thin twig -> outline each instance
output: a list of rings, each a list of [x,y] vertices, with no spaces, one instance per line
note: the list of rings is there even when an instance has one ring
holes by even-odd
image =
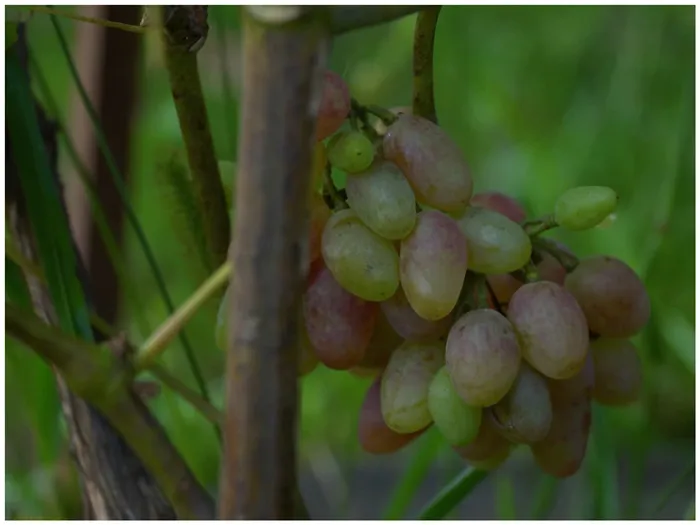
[[[433,122],[437,123],[434,95],[434,85],[433,62],[435,33],[441,6],[433,6],[418,13],[414,35],[413,60],[413,114],[428,119]]]
[[[152,365],[149,370],[157,379],[191,405],[210,422],[220,427],[223,420],[222,413],[209,402],[200,395],[178,379],[170,374],[167,370],[158,365]]]
[[[89,17],[78,15],[61,10],[59,10],[44,6],[28,6],[12,5],[14,9],[26,10],[32,12],[53,15],[73,20],[75,21],[88,23],[108,28],[118,29],[129,32],[143,34],[149,29],[135,25],[116,22],[99,18]]]

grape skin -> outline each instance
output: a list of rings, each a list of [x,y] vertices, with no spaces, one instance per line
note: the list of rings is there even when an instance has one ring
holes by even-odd
[[[481,422],[482,412],[480,408],[467,406],[457,393],[452,384],[446,368],[442,367],[434,377],[429,387],[428,400],[429,410],[435,424],[448,443],[455,446],[465,445],[473,441],[477,436]]]
[[[377,304],[365,301],[349,293],[340,286],[327,268],[322,268],[307,290],[303,300],[303,314],[309,339],[320,361],[329,368],[340,370],[348,369],[359,364],[362,360],[372,335],[379,309]]]
[[[368,344],[363,358],[357,366],[361,368],[376,370],[382,370],[388,363],[392,352],[403,343],[403,338],[395,332],[384,313],[380,310],[377,317],[371,339]]]
[[[502,464],[508,457],[512,448],[511,443],[498,433],[495,428],[487,411],[482,411],[481,424],[476,438],[470,443],[464,446],[454,447],[455,451],[464,459],[477,468],[485,470],[493,470]]]
[[[327,69],[324,73],[323,84],[323,90],[316,123],[316,142],[321,141],[333,134],[339,129],[350,112],[351,104],[350,95],[348,87],[344,80],[336,73]]]
[[[398,433],[390,429],[384,421],[381,409],[381,377],[377,377],[369,388],[365,396],[360,412],[358,427],[358,435],[361,447],[370,454],[390,454],[403,448],[423,433],[425,429],[406,434]]]
[[[444,364],[444,346],[439,343],[428,343],[406,342],[392,353],[391,358],[382,376],[381,389],[381,409],[384,420],[388,427],[396,432],[404,434],[416,432],[428,426],[432,421],[428,405],[428,393],[430,384],[434,375]]]
[[[371,165],[374,158],[374,147],[371,141],[361,132],[352,130],[337,133],[330,139],[327,149],[327,153],[328,159],[332,165],[348,173],[353,174],[361,172],[365,170]]]
[[[399,287],[399,257],[392,243],[376,235],[364,225],[352,210],[346,209],[334,213],[328,221],[322,235],[322,253],[324,261],[338,282],[348,291],[367,301],[381,301],[392,296]]]
[[[520,226],[501,214],[490,209],[478,207],[469,207],[462,216],[456,219],[467,241],[469,257],[469,268],[476,272],[487,274],[498,274],[512,272],[524,266],[531,257],[532,247],[530,239]]]
[[[408,180],[415,193],[416,199],[420,202],[446,212],[459,212],[467,206],[472,195],[473,183],[470,171],[462,153],[445,131],[427,119],[403,113],[388,129],[383,140],[383,150],[385,158],[397,164]]]
[[[410,305],[419,316],[425,319],[435,321],[446,317],[456,305],[467,272],[467,247],[463,236],[455,222],[445,214],[435,211],[424,211],[418,214],[415,227],[412,233],[401,242],[400,255],[400,267],[401,285]]]
[[[624,339],[615,339],[601,338],[591,343],[590,350],[592,356],[595,372],[595,384],[593,390],[593,398],[602,405],[620,406],[632,404],[640,398],[643,381],[642,366],[636,347],[629,341]]]
[[[405,238],[412,230],[416,221],[416,207],[414,194],[410,186],[396,165],[388,161],[378,160],[366,171],[347,178],[346,189],[349,205],[363,222],[367,226],[377,234],[389,240],[399,240]]]
[[[629,338],[640,332],[649,320],[651,309],[649,297],[643,283],[630,267],[618,259],[606,256],[600,256],[582,260],[576,268],[566,279],[566,287],[578,301],[586,317],[590,330],[605,337],[620,338]]]
[[[582,311],[574,297],[558,284],[544,281],[527,284],[518,289],[510,300],[508,308],[508,318],[513,325],[518,336],[524,359],[534,368],[545,376],[556,379],[566,379],[576,374],[583,366],[587,353],[589,341],[588,327]]]
[[[555,205],[554,216],[556,222],[562,227],[571,231],[583,231],[594,227],[601,223],[615,210],[618,198],[617,194],[610,187],[596,186],[584,186],[568,190],[559,197]]]
[[[448,316],[435,321],[430,321],[423,318],[416,313],[411,306],[402,288],[400,286],[396,293],[390,298],[380,304],[382,311],[395,332],[405,339],[415,341],[425,341],[434,340],[446,335],[452,323],[452,317]]]
[[[446,364],[453,385],[463,400],[469,405],[481,407],[491,406],[501,400],[511,387],[518,373],[521,358],[521,354],[516,335],[511,325],[505,317],[494,310],[486,309],[472,310],[460,318],[453,326],[448,335],[446,346]]]
[[[503,215],[515,223],[522,223],[526,218],[526,213],[524,209],[517,200],[503,193],[494,191],[476,193],[471,197],[470,206],[476,206],[490,209]]]

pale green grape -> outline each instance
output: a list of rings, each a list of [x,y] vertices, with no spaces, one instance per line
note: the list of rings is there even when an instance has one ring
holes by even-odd
[[[381,387],[381,410],[386,425],[395,432],[406,434],[418,431],[428,426],[432,421],[428,405],[428,393],[431,381],[436,372],[444,365],[444,346],[439,343],[428,343],[406,342],[394,351],[382,376]]]
[[[486,208],[478,207],[470,207],[456,220],[467,240],[470,270],[486,274],[498,274],[512,272],[524,266],[530,260],[532,249],[531,241],[529,237],[520,226],[500,213]]]
[[[372,143],[364,133],[352,130],[350,131],[342,131],[333,136],[329,142],[327,148],[327,153],[328,159],[333,166],[346,172],[351,174],[355,174],[364,171],[371,165],[374,158],[374,147]]]
[[[466,445],[475,439],[478,433],[481,422],[482,412],[481,408],[466,405],[455,390],[452,384],[446,368],[442,367],[434,377],[430,385],[428,396],[428,404],[430,413],[436,426],[449,444],[456,446]]]
[[[413,229],[416,219],[416,211],[415,198],[412,190],[406,179],[396,165],[388,161],[376,160],[368,170],[348,178],[346,184],[348,203],[365,225],[384,238],[392,240],[404,239]]]
[[[349,292],[368,301],[382,301],[392,296],[399,287],[399,258],[395,247],[391,242],[375,234],[361,222],[354,211],[347,209],[333,214],[326,224],[322,237],[322,254],[326,265],[338,282]]]
[[[608,187],[598,186],[583,186],[571,189],[563,193],[556,202],[554,213],[555,221],[564,228],[574,231],[579,231],[593,228],[605,220],[616,208],[618,197],[614,190]]]

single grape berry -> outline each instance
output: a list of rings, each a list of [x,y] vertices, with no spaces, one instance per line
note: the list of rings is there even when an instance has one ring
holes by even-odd
[[[628,265],[616,258],[605,256],[600,256],[582,260],[573,272],[567,276],[566,287],[579,303],[586,317],[590,330],[605,337],[622,338],[632,337],[641,331],[649,320],[651,307],[649,297],[641,280]]]
[[[464,459],[468,461],[473,467],[485,470],[493,470],[506,461],[510,454],[512,447],[511,443],[498,433],[488,413],[484,410],[482,410],[481,422],[478,433],[475,439],[465,446],[454,447],[456,452]]]
[[[359,173],[367,169],[372,163],[374,159],[374,146],[367,136],[361,132],[352,130],[353,131],[342,131],[333,136],[330,140],[327,147],[327,155],[331,164],[337,168],[351,174]]]
[[[454,446],[461,446],[472,442],[477,436],[481,422],[482,412],[481,408],[467,405],[455,390],[445,367],[442,367],[433,378],[429,388],[428,403],[430,413],[436,426],[448,443]]]
[[[526,213],[524,209],[517,200],[501,192],[490,191],[486,192],[477,193],[472,196],[470,203],[471,206],[476,206],[490,209],[499,213],[505,216],[514,222],[519,223],[523,222],[526,217]]]
[[[618,197],[614,190],[608,187],[598,186],[583,186],[568,190],[559,197],[555,204],[554,217],[556,222],[563,228],[574,231],[586,230],[595,227],[606,219],[616,208]]]
[[[631,342],[625,339],[600,338],[591,343],[590,349],[595,371],[595,381],[593,389],[593,399],[601,404],[617,406],[626,405],[636,402],[640,397],[643,383],[642,366],[637,350]]]
[[[446,345],[446,366],[453,384],[460,397],[470,406],[485,407],[493,405],[502,399],[510,389],[518,373],[521,359],[521,352],[515,332],[509,321],[497,311],[488,309],[478,309],[470,312],[458,319],[449,332]]]
[[[343,79],[335,72],[328,70],[324,72],[322,96],[318,112],[316,128],[316,140],[321,141],[333,134],[339,129],[350,112],[351,102],[349,90],[347,85]]]
[[[380,303],[381,308],[390,324],[397,333],[406,340],[419,341],[426,341],[435,340],[446,335],[450,328],[452,323],[452,316],[448,316],[434,321],[427,320],[417,314],[411,306],[401,286],[392,297]]]
[[[396,432],[404,434],[412,433],[423,429],[429,425],[432,421],[428,405],[428,393],[430,384],[434,375],[444,364],[444,346],[439,343],[428,343],[406,342],[394,351],[387,366],[382,375],[381,390],[381,409],[384,420],[388,427]]]
[[[400,335],[396,333],[387,319],[386,316],[381,309],[377,316],[371,339],[368,344],[363,358],[358,365],[359,368],[368,369],[378,371],[386,367],[392,352],[402,344],[404,340]]]

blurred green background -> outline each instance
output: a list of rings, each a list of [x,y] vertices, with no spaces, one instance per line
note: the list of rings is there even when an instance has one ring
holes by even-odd
[[[694,7],[447,7],[441,13],[435,48],[435,84],[437,111],[441,124],[466,153],[474,173],[477,191],[496,188],[521,200],[534,217],[550,211],[559,192],[576,185],[608,184],[621,195],[617,219],[611,227],[578,234],[553,233],[582,256],[606,253],[625,260],[643,277],[652,299],[652,321],[636,340],[646,368],[643,401],[626,409],[598,409],[586,461],[579,474],[559,484],[551,517],[681,518],[693,508],[695,445],[695,327],[694,48],[695,16]],[[412,513],[465,464],[439,439],[429,433],[393,457],[373,457],[361,452],[356,437],[357,414],[368,380],[320,368],[303,380],[300,437],[302,488],[312,512],[317,517],[379,517],[402,478],[406,486],[420,485],[415,496],[403,494]],[[77,517],[81,511],[54,383],[49,369],[31,353],[6,339],[6,517]],[[203,278],[192,265],[163,202],[158,173],[164,156],[182,143],[165,70],[154,58],[153,40],[147,40],[141,63],[140,96],[132,138],[131,188],[133,203],[176,302],[183,302]],[[330,67],[345,77],[354,96],[362,102],[392,107],[410,105],[413,16],[390,24],[345,35],[335,40]],[[218,155],[221,159],[236,160],[237,106],[225,97],[221,75],[227,75],[237,99],[240,85],[239,21],[236,7],[210,7],[211,34],[200,56],[200,68]],[[461,518],[525,517],[547,483],[525,450],[519,451],[454,514]],[[165,389],[150,404],[201,481],[214,488],[218,477],[219,450],[212,428],[190,407]],[[28,23],[31,47],[67,123],[74,84],[47,15],[38,14]],[[222,400],[222,355],[214,345],[213,333],[217,304],[210,304],[187,328],[218,406]],[[167,316],[141,249],[127,225],[126,258],[130,278],[141,298],[150,329]],[[173,348],[162,359],[169,369],[194,387],[181,350]],[[136,342],[144,338],[125,303],[122,323]],[[406,478],[406,469],[428,464],[426,480]],[[77,22],[60,21],[70,36]]]

